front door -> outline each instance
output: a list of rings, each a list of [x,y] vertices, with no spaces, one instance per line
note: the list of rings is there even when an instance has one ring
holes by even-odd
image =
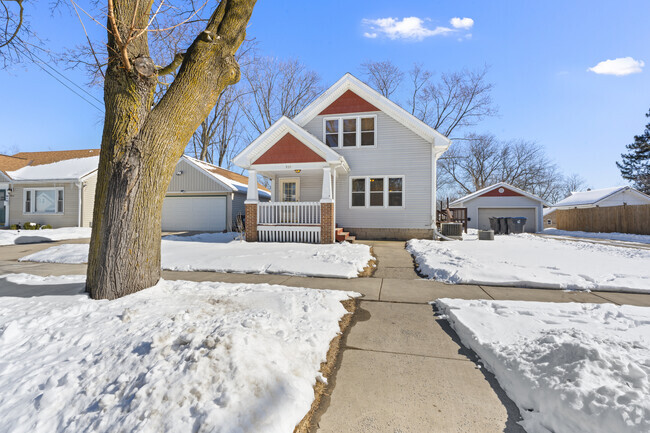
[[[7,217],[6,213],[7,205],[7,190],[5,189],[0,189],[0,226],[5,226],[7,222]]]
[[[295,178],[290,178],[286,179],[280,179],[280,197],[282,202],[296,202],[300,200],[299,179]]]

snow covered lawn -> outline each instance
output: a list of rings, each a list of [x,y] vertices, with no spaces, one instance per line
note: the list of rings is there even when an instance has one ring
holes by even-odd
[[[645,235],[621,233],[612,232],[612,233],[589,232],[579,231],[568,231],[549,228],[544,229],[543,234],[548,235],[556,236],[579,237],[586,238],[610,240],[641,243],[650,244],[650,235]]]
[[[527,234],[495,236],[495,241],[478,241],[474,235],[465,240],[445,242],[429,240],[410,240],[406,248],[415,258],[421,272],[431,278],[453,284],[478,284],[543,288],[650,292],[650,250],[629,248],[575,241],[566,241]]]
[[[351,244],[347,243],[322,245],[291,243],[249,243],[233,239],[233,234],[198,234],[189,238],[180,236],[166,237],[162,239],[162,266],[165,270],[188,271],[201,271],[286,274],[327,277],[356,278],[372,258],[369,246],[361,244]],[[20,261],[60,263],[86,263],[89,245],[67,244],[57,246],[23,257]]]
[[[3,298],[0,307],[0,431],[18,433],[85,432],[163,432],[291,432],[309,410],[314,397],[313,387],[332,340],[340,331],[338,322],[347,312],[340,302],[358,294],[352,293],[266,285],[176,281],[161,281],[157,286],[114,301],[93,301],[85,295]],[[40,277],[22,274],[0,276],[16,284],[51,285],[77,283],[83,288],[84,276]]]
[[[469,301],[454,299],[438,299],[436,303],[464,344],[478,354],[484,364],[495,376],[508,395],[519,407],[523,419],[522,424],[528,433],[567,433],[572,432],[607,433],[650,432],[650,308],[607,304],[548,303],[511,301]]]
[[[8,245],[28,243],[45,242],[51,241],[73,239],[90,238],[91,232],[91,228],[83,227],[69,227],[65,228],[50,229],[38,230],[0,230],[0,245]]]

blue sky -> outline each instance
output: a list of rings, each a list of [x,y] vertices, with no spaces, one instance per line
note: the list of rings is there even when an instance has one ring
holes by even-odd
[[[640,134],[646,122],[644,115],[650,107],[650,50],[649,39],[650,6],[643,0],[609,1],[465,1],[443,2],[421,1],[329,1],[325,2],[267,1],[259,0],[247,33],[257,39],[264,53],[281,57],[295,57],[321,74],[325,84],[331,84],[347,71],[360,75],[359,65],[365,60],[390,60],[406,70],[416,61],[436,73],[490,65],[489,79],[494,85],[493,98],[500,111],[498,117],[486,120],[474,129],[478,132],[491,132],[503,139],[522,138],[540,142],[565,173],[579,173],[594,188],[624,184],[614,163],[635,134]],[[34,65],[0,72],[1,115],[3,132],[0,147],[4,152],[83,148],[100,146],[102,115]],[[77,19],[64,13],[51,16],[42,3],[38,12],[31,12],[31,21],[55,51],[82,43],[84,36]],[[420,18],[420,28],[406,27],[423,38],[408,38],[404,32],[392,33],[393,38],[368,24],[368,20],[394,18],[399,22],[408,17]],[[602,61],[631,57],[640,72],[619,76],[588,71]],[[451,18],[472,18],[473,26],[455,29],[450,23]],[[80,71],[64,71],[67,76],[82,86],[87,80]],[[92,89],[92,93],[101,99],[101,89]],[[437,32],[440,27],[454,30]],[[378,34],[373,39],[364,34]]]

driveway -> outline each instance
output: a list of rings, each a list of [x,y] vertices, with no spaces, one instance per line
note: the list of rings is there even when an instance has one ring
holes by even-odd
[[[517,407],[504,393],[492,375],[477,362],[476,356],[461,345],[455,333],[427,302],[443,297],[470,299],[503,299],[552,302],[574,302],[630,304],[650,306],[650,295],[606,292],[572,292],[473,285],[448,285],[419,278],[415,272],[411,256],[405,251],[403,242],[369,241],[378,260],[377,269],[373,277],[347,280],[276,275],[228,274],[209,272],[162,272],[165,279],[281,284],[319,289],[352,290],[364,294],[353,325],[342,346],[342,356],[332,395],[324,398],[320,413],[314,419],[320,432],[523,432],[517,422],[520,418]],[[85,274],[86,265],[72,265],[16,262],[18,258],[57,244],[70,243],[74,241],[63,241],[45,244],[0,246],[0,273],[27,273],[41,275]],[[39,295],[33,287],[12,285],[0,280],[0,296]],[[62,286],[61,291],[79,289]]]

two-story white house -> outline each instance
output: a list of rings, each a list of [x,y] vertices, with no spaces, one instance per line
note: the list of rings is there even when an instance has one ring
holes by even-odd
[[[271,179],[271,202],[261,204],[253,193],[246,200],[246,233],[248,241],[288,241],[329,243],[345,239],[347,233],[365,239],[392,239],[431,238],[435,229],[436,175],[437,159],[449,148],[450,140],[350,74],[346,74],[293,119],[284,117],[279,120],[234,158],[233,163],[249,171],[249,182],[254,183],[258,173]]]

